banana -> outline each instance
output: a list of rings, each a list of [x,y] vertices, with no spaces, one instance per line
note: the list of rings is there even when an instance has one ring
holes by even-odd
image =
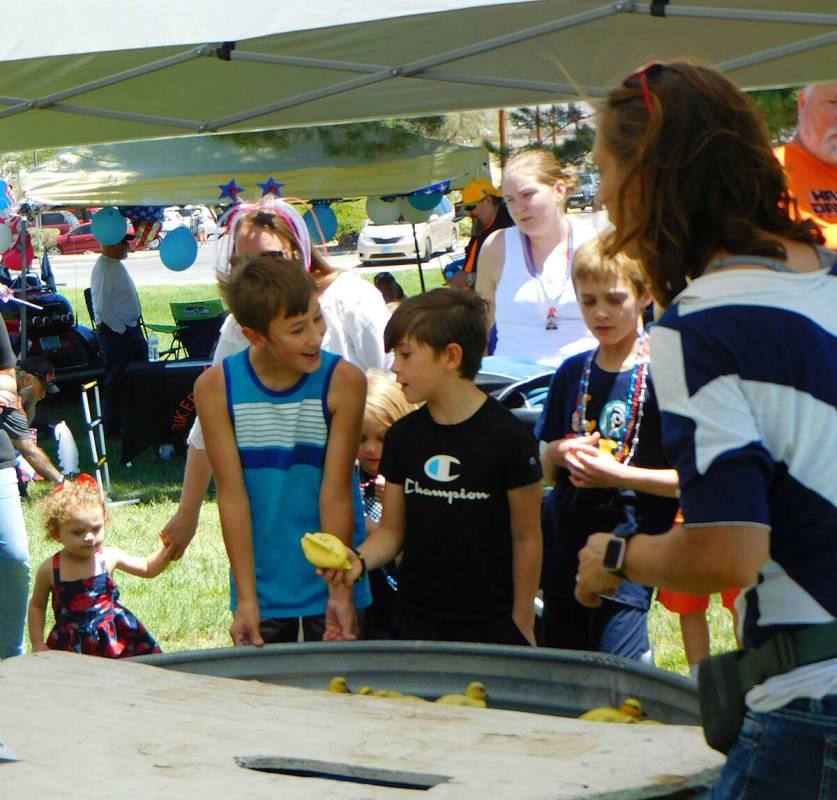
[[[300,541],[306,559],[316,567],[324,569],[340,569],[348,571],[352,568],[348,556],[348,549],[336,536],[323,532],[306,533]]]

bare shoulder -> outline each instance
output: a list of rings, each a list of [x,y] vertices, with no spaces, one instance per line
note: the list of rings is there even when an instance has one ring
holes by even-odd
[[[365,375],[361,369],[344,358],[341,358],[336,365],[332,379],[332,387],[337,388],[341,391],[357,392],[361,392],[365,393],[366,385],[366,379]]]
[[[199,392],[208,392],[225,388],[225,380],[223,364],[216,364],[199,375],[195,382],[195,390]]]
[[[112,573],[122,562],[125,555],[124,551],[119,548],[113,547],[103,547],[102,552],[105,561],[107,572]]]

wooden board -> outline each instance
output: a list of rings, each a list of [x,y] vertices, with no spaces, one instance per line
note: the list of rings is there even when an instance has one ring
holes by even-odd
[[[60,797],[64,800],[124,797],[277,800],[281,798],[399,798],[513,800],[573,798],[630,798],[660,796],[704,780],[722,764],[722,757],[706,746],[699,727],[612,725],[508,711],[476,709],[345,695],[183,673],[137,664],[49,651],[0,662],[0,736],[22,761],[0,764],[0,798]],[[426,791],[252,771],[237,765],[236,759],[256,756],[328,762],[350,772],[354,768],[437,776],[446,779]]]

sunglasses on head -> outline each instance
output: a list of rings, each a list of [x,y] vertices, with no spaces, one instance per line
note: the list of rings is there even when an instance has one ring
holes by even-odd
[[[656,61],[651,61],[640,68],[627,77],[623,84],[630,88],[629,81],[637,78],[641,89],[644,103],[649,114],[649,116],[653,114],[653,102],[652,93],[649,84],[649,78],[662,72],[666,65]]]

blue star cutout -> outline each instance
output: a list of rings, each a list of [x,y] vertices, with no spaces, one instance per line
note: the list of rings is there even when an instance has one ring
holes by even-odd
[[[274,194],[278,197],[282,197],[281,188],[286,184],[282,183],[278,183],[272,176],[264,183],[256,183],[262,190],[262,195]]]
[[[231,198],[233,202],[239,202],[238,195],[244,191],[244,187],[238,186],[234,177],[226,184],[219,184],[218,186],[221,191],[219,198],[220,199],[227,197]]]

